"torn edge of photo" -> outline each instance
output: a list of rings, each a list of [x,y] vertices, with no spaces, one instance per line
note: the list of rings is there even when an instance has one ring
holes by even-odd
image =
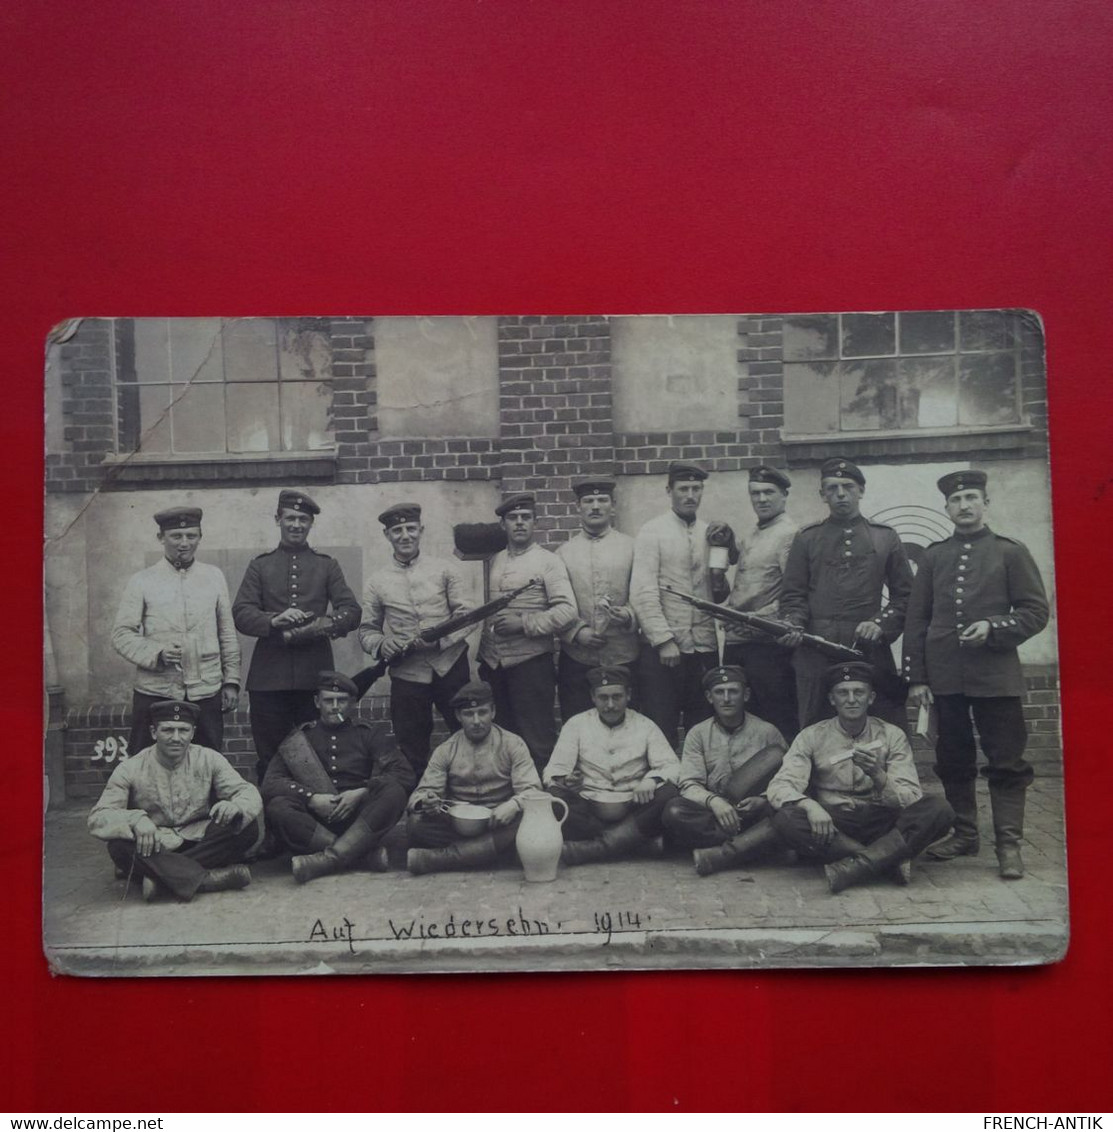
[[[1067,950],[1068,918],[1043,325],[1032,311],[986,309],[741,315],[74,319],[54,329],[46,348],[44,950],[54,972],[98,976],[1009,964],[1053,963]]]

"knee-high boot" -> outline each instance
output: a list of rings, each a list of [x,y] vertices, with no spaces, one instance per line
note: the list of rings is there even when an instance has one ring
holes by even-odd
[[[291,863],[294,880],[301,884],[320,877],[352,868],[365,858],[374,845],[376,833],[358,816],[348,828],[327,847],[319,852],[293,857]]]
[[[695,870],[699,876],[706,876],[745,862],[779,845],[780,841],[769,819],[764,819],[742,832],[732,837],[719,846],[692,850]]]
[[[979,852],[980,844],[977,823],[976,780],[970,779],[959,782],[949,782],[944,785],[945,796],[955,813],[955,820],[950,834],[927,849],[926,856],[938,860],[948,860],[960,856],[975,855]]]
[[[893,829],[859,852],[824,865],[824,871],[832,894],[836,894],[853,885],[865,883],[888,872],[908,858],[908,846],[899,830]]]
[[[627,817],[621,822],[606,828],[594,839],[566,842],[561,851],[561,863],[571,866],[617,858],[637,852],[659,855],[661,848],[660,839],[647,836],[638,827],[633,817]]]
[[[503,828],[478,837],[458,840],[444,848],[410,848],[407,854],[407,869],[415,875],[437,872],[466,870],[494,864],[502,851],[513,842],[516,830]]]
[[[1019,844],[1023,834],[1026,786],[1018,783],[996,784],[990,783],[990,792],[995,838],[996,853],[999,865],[999,875],[1004,879],[1020,879],[1025,874]]]

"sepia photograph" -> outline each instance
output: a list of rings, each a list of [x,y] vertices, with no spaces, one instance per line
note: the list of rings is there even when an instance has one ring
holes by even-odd
[[[46,342],[43,947],[53,972],[86,976],[347,974],[625,969],[1034,965],[1062,959],[1069,937],[1044,331],[1034,311],[984,309],[682,315],[70,319]]]

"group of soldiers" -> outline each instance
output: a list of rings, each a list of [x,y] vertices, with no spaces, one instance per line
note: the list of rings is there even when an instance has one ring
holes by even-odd
[[[233,601],[219,569],[196,561],[203,513],[183,506],[155,515],[164,558],[128,580],[114,627],[113,646],[136,666],[131,757],[116,767],[88,822],[123,876],[139,876],[145,898],[245,887],[252,858],[288,851],[298,883],[353,868],[388,869],[384,838],[404,817],[411,874],[491,866],[512,852],[524,801],[549,794],[568,806],[561,860],[568,866],[687,848],[700,875],[787,852],[823,864],[830,891],[877,880],[908,883],[910,860],[922,852],[941,860],[978,853],[976,729],[986,761],[999,875],[1020,878],[1025,790],[1030,783],[1018,645],[1044,628],[1050,612],[1038,570],[1025,546],[987,527],[987,476],[977,469],[951,473],[938,482],[955,533],[925,549],[915,579],[899,535],[860,513],[866,477],[852,460],[834,457],[820,468],[825,519],[799,528],[786,511],[792,481],[779,467],[752,467],[747,488],[755,519],[744,531],[698,518],[707,471],[692,463],[671,463],[665,488],[669,506],[631,537],[615,529],[615,481],[599,477],[574,483],[582,530],[552,553],[535,541],[536,499],[515,494],[495,508],[503,547],[488,561],[489,604],[472,606],[455,563],[423,554],[421,507],[401,502],[379,515],[391,556],[369,576],[361,604],[335,560],[307,542],[320,508],[302,491],[281,491],[275,517],[279,546],[251,561]],[[246,680],[258,786],[241,777],[222,755],[224,716],[239,704],[240,661],[237,631],[257,639]],[[946,798],[923,794],[907,736],[908,703],[937,714],[936,767]],[[381,673],[389,671],[391,731],[358,719],[358,699]],[[350,677],[335,670],[330,642],[355,630],[371,667]],[[451,816],[454,802],[483,808],[485,830],[463,838]],[[481,620],[477,679],[472,679],[467,634]],[[435,707],[449,738],[431,751]],[[891,647],[903,635],[904,661],[898,671]]]

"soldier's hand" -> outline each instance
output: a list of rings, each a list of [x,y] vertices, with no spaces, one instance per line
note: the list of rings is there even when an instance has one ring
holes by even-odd
[[[835,834],[835,827],[830,815],[824,808],[812,799],[808,799],[801,803],[807,816],[813,842],[820,847],[826,847]]]
[[[235,822],[240,818],[242,811],[235,804],[228,800],[218,800],[211,808],[209,812],[213,822],[219,826],[229,825]]]
[[[930,707],[934,702],[934,697],[928,684],[911,684],[909,691],[909,700],[914,707]]]
[[[657,650],[660,663],[667,668],[679,666],[681,655],[679,647],[675,642],[671,640],[659,646]]]
[[[318,793],[312,795],[307,803],[307,807],[312,815],[320,821],[326,824],[332,820],[334,808],[337,800],[337,796]]]
[[[510,636],[522,633],[524,629],[522,615],[504,609],[496,615],[494,621],[494,632],[500,636]]]
[[[781,646],[786,648],[795,649],[802,643],[803,637],[803,630],[795,627],[776,639],[776,643]]]
[[[388,637],[382,642],[380,653],[384,661],[388,661],[404,652],[410,646],[410,640],[405,638],[393,637]]]
[[[637,804],[641,805],[646,804],[652,801],[657,788],[659,784],[656,780],[646,775],[635,787],[633,793],[633,801]]]
[[[864,620],[858,624],[855,630],[855,637],[862,642],[875,643],[882,641],[882,632],[880,626],[875,622],[871,620]]]
[[[183,652],[180,641],[165,645],[162,649],[160,654],[163,664],[168,666],[181,664]]]
[[[291,607],[272,617],[271,622],[272,627],[282,629],[297,626],[310,619],[313,615],[302,609]]]
[[[148,816],[144,816],[135,823],[133,829],[137,853],[142,857],[149,857],[155,851],[157,836],[157,828]]]
[[[416,636],[410,643],[408,647],[411,652],[422,652],[435,651],[439,649],[439,640],[429,641],[425,640],[420,636]]]
[[[575,638],[575,643],[583,647],[594,650],[601,649],[605,643],[605,638],[590,627],[584,627],[577,634]]]
[[[982,647],[987,643],[991,629],[989,621],[983,620],[973,623],[959,634],[959,642],[962,647]]]
[[[768,801],[762,796],[752,796],[744,799],[735,804],[734,808],[737,813],[742,816],[753,815],[757,815],[765,812],[768,807]]]
[[[881,752],[854,747],[851,762],[873,780],[878,787],[883,786],[887,777]]]
[[[513,821],[521,811],[517,801],[512,798],[494,808],[491,818],[491,825],[495,827],[505,826]]]
[[[716,796],[710,799],[708,804],[711,812],[720,828],[725,832],[731,835],[736,834],[740,828],[740,822],[738,813],[732,804],[724,798]]]
[[[342,792],[336,796],[335,803],[332,808],[332,821],[344,821],[353,816],[358,806],[362,803],[368,792],[367,788],[355,788]]]
[[[237,686],[233,685],[223,685],[221,692],[221,709],[222,713],[227,713],[234,712],[238,706],[239,696],[239,690]]]

